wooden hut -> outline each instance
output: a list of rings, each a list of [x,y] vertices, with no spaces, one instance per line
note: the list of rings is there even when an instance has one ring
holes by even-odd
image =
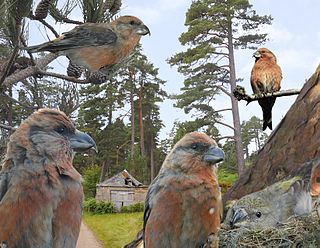
[[[123,170],[123,171],[107,179],[101,183],[97,184],[96,189],[97,187],[96,194],[96,200],[109,202],[113,203],[115,207],[119,210],[122,206],[126,206],[145,201],[146,193],[147,195],[148,186],[144,185],[132,176],[127,170]]]

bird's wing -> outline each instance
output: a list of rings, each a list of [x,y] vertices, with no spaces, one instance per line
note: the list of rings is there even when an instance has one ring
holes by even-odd
[[[12,167],[12,162],[11,160],[7,160],[3,163],[2,168],[2,169],[0,172],[0,203],[6,192],[7,192],[10,179],[12,176],[12,171],[10,170]]]
[[[60,37],[56,39],[39,45],[27,47],[26,49],[32,52],[49,51],[53,52],[57,52],[72,49],[83,47],[98,46],[103,45],[114,44],[117,40],[117,34],[112,30],[108,24],[85,23],[87,24],[80,25],[68,32],[63,33]]]
[[[147,193],[145,202],[144,211],[144,218],[143,233],[145,230],[145,228],[149,218],[150,214],[152,210],[152,197],[153,197],[164,187],[159,184],[159,183],[161,175],[158,175],[153,181],[151,185],[149,187],[148,193]]]

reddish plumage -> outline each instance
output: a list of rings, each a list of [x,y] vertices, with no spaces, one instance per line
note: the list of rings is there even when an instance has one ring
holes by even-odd
[[[251,84],[254,94],[258,94],[269,93],[279,91],[281,87],[280,84],[282,79],[282,75],[281,68],[277,64],[276,57],[271,51],[266,48],[260,48],[253,55],[256,60],[251,73]],[[272,108],[275,102],[276,98],[275,97],[271,97],[267,98],[258,100],[259,104],[262,108],[263,114],[263,130],[265,130],[268,126],[271,131],[272,129]]]
[[[80,175],[72,165],[73,149],[78,151],[96,147],[95,143],[88,135],[76,130],[69,118],[63,113],[57,110],[42,109],[29,116],[11,136],[8,144],[7,151],[0,175],[0,244],[6,244],[9,248],[36,247],[46,248],[57,247],[73,248],[76,244],[80,228],[83,196]]]
[[[320,165],[319,160],[318,160],[316,165],[313,166],[311,174],[310,187],[310,192],[312,196],[320,196]]]
[[[120,62],[128,56],[140,41],[141,36],[150,33],[148,27],[143,24],[143,22],[136,17],[132,16],[123,16],[118,18],[110,23],[86,23],[78,26],[56,39],[46,43],[26,48],[28,50],[32,52],[48,51],[65,55],[71,60],[73,64],[83,66],[92,72],[96,71],[104,67],[112,66]]]
[[[218,234],[220,227],[220,217],[222,209],[221,196],[217,179],[215,163],[222,161],[224,156],[222,150],[218,148],[214,140],[202,133],[193,132],[186,135],[176,144],[166,158],[158,175],[149,188],[145,204],[144,223],[144,231],[143,235],[145,246],[149,248],[176,247],[197,247],[209,245],[205,247],[218,247]]]

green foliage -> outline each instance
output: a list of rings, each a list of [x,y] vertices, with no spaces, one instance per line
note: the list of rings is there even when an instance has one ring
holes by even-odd
[[[138,203],[137,203],[127,206],[122,206],[120,212],[123,213],[128,213],[139,212],[143,212],[144,210],[144,203],[142,202]]]
[[[221,165],[219,167],[224,169],[224,170],[229,172],[234,173],[237,171],[237,167],[236,152],[235,143],[232,139],[231,141],[226,141],[223,146],[222,148],[225,154],[225,159]]]
[[[115,209],[112,203],[109,202],[97,201],[93,198],[88,198],[90,199],[85,200],[83,206],[85,212],[92,214],[102,214],[115,213]]]
[[[237,173],[233,173],[225,169],[220,167],[218,170],[218,179],[219,185],[221,188],[221,192],[224,193],[230,188],[237,179],[238,178],[238,174]]]
[[[91,166],[85,169],[83,173],[83,178],[84,180],[82,184],[83,184],[83,188],[85,196],[85,198],[89,199],[93,197],[95,197],[96,191],[96,184],[99,183],[100,176],[101,170],[100,166],[96,165],[95,166]]]

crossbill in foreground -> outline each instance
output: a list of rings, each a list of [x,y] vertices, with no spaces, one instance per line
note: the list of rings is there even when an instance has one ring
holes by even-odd
[[[73,166],[72,163],[74,152],[81,152],[92,148],[96,150],[96,144],[89,135],[77,130],[69,118],[61,111],[50,109],[41,109],[29,116],[11,136],[7,146],[7,150],[0,174],[0,247],[15,248],[75,248],[80,229],[82,210],[83,192],[81,184],[81,176]]]
[[[47,51],[67,56],[71,60],[72,64],[85,67],[92,72],[98,71],[102,68],[106,68],[114,66],[126,58],[130,54],[140,41],[141,36],[151,33],[148,28],[139,18],[132,16],[122,16],[109,23],[85,23],[76,27],[70,31],[64,33],[56,39],[42,44],[28,47],[25,49],[31,52],[36,52]]]
[[[143,237],[145,248],[158,248],[169,247],[173,248],[190,247],[218,247],[218,234],[220,227],[220,221],[222,209],[222,205],[220,189],[218,183],[216,170],[217,170],[216,164],[224,159],[224,153],[217,145],[215,141],[205,134],[197,132],[193,132],[185,135],[173,148],[167,156],[162,166],[158,175],[151,184],[148,191],[145,203]]]
[[[228,211],[222,226],[226,229],[244,227],[250,229],[258,229],[270,227],[275,227],[289,220],[290,217],[299,216],[305,214],[311,213],[312,209],[312,199],[310,193],[310,189],[309,180],[301,179],[298,176],[290,179],[278,182],[260,191],[252,193],[243,197],[237,201],[235,203]]]
[[[275,55],[271,51],[266,48],[260,48],[252,55],[255,59],[255,63],[252,69],[251,74],[251,84],[254,94],[259,94],[270,93],[279,91],[281,87],[282,73],[281,68],[277,64],[277,60]],[[262,109],[263,113],[263,130],[265,130],[268,126],[271,131],[272,129],[272,109],[276,100],[276,97],[269,97],[267,98],[259,99],[258,102]]]

